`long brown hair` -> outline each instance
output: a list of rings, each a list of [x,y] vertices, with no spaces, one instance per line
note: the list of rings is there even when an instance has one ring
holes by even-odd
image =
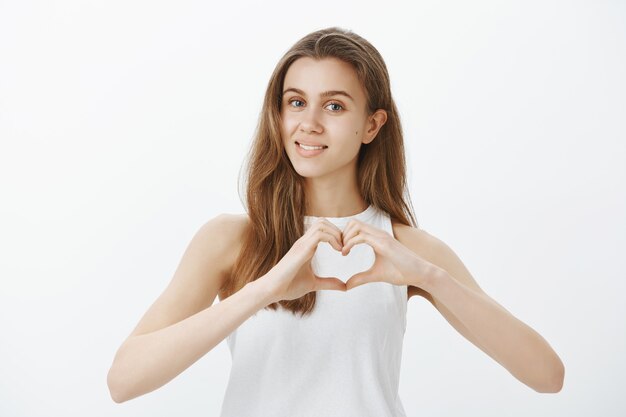
[[[269,81],[254,138],[246,162],[245,204],[249,218],[249,224],[243,239],[241,251],[232,269],[230,278],[221,289],[227,298],[246,284],[266,274],[288,251],[298,238],[303,235],[306,204],[304,192],[304,180],[294,169],[283,146],[280,127],[280,111],[284,78],[290,65],[302,56],[317,59],[333,57],[352,64],[365,91],[368,116],[380,108],[387,112],[387,121],[380,129],[375,139],[368,144],[362,144],[358,156],[357,180],[363,200],[379,209],[388,213],[394,221],[417,227],[406,182],[406,166],[402,131],[399,115],[391,93],[388,71],[381,55],[369,42],[351,31],[337,27],[331,27],[310,33],[295,43],[279,61]],[[274,311],[280,305],[294,314],[298,313],[302,316],[311,313],[315,305],[316,292],[311,292],[295,300],[283,300],[266,306]]]

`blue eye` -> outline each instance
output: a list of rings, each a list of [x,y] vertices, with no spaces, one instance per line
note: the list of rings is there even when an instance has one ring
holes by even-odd
[[[329,107],[331,105],[337,106],[341,108],[341,110],[343,110],[343,106],[341,104],[337,103],[329,103]],[[337,110],[339,110],[338,108]]]
[[[325,107],[332,106],[338,106],[338,108],[336,108],[333,110],[331,111],[337,113],[343,111],[344,109],[343,105],[340,104],[336,102],[331,102]],[[304,101],[297,99],[290,99],[292,100],[288,100],[288,104],[292,106],[293,107],[303,107],[297,105],[293,106],[292,103],[297,102],[303,103],[302,102]]]

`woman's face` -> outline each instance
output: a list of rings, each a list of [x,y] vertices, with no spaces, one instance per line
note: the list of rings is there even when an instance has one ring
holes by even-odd
[[[320,60],[304,57],[293,62],[287,71],[283,86],[283,96],[281,104],[281,133],[284,147],[289,158],[296,171],[303,177],[317,177],[349,170],[356,172],[356,159],[361,143],[368,143],[375,137],[365,131],[370,128],[366,111],[366,98],[355,71],[350,64],[335,58],[325,58]],[[299,143],[324,146],[323,151],[299,149]]]

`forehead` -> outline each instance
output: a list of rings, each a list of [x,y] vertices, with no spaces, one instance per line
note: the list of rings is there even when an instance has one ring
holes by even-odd
[[[366,98],[359,81],[357,74],[352,65],[337,58],[325,58],[318,60],[307,57],[302,57],[293,62],[287,71],[284,81],[283,90],[290,88],[297,88],[304,91],[309,96],[317,97],[322,92],[332,90],[343,90],[349,93],[354,98],[356,102],[363,102]]]

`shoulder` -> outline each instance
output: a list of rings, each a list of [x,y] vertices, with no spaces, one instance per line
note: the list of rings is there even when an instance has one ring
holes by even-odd
[[[249,218],[247,213],[236,214],[230,213],[222,213],[206,222],[200,230],[205,229],[206,239],[218,239],[222,248],[221,253],[221,264],[223,270],[224,282],[230,279],[232,269],[239,255],[247,229],[249,225]],[[223,298],[220,292],[220,300]]]
[[[221,213],[205,222],[200,228],[197,233],[206,239],[214,239],[218,236],[221,243],[222,241],[226,247],[240,240],[243,235],[248,223],[248,218],[247,214],[241,214]]]
[[[229,229],[232,231],[241,232],[245,231],[246,228],[249,223],[249,218],[247,213],[239,213],[235,214],[231,213],[222,213],[209,220],[216,223],[220,227],[225,229]]]
[[[209,221],[205,226],[212,222],[211,232],[213,240],[217,237],[227,245],[229,257],[232,261],[228,266],[229,270],[237,256],[250,221],[248,215],[245,213],[240,214],[222,213]]]
[[[398,241],[423,257],[427,260],[431,261],[431,259],[436,258],[444,251],[447,246],[445,243],[436,237],[424,230],[400,223],[393,222],[392,225],[394,236]]]

